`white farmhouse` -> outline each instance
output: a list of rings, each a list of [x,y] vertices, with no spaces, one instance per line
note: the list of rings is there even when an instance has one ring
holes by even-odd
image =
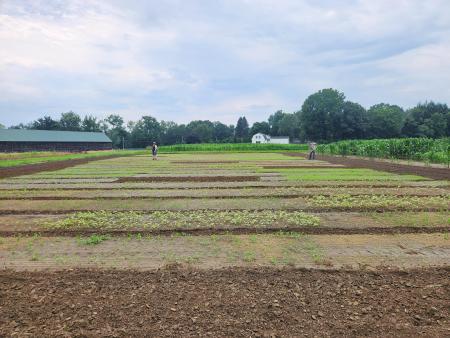
[[[281,136],[277,137],[270,137],[270,139],[269,143],[276,144],[289,144],[289,137],[287,136]]]
[[[258,133],[253,135],[252,139],[252,143],[263,143],[282,144],[289,144],[289,137],[285,136],[277,137],[272,137],[268,135],[262,133]]]
[[[270,136],[262,133],[257,133],[252,136],[252,143],[270,143]]]

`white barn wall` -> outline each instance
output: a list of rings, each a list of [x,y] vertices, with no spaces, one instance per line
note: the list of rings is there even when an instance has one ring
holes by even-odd
[[[274,144],[289,144],[289,139],[288,137],[286,138],[271,138],[269,142],[269,143]]]

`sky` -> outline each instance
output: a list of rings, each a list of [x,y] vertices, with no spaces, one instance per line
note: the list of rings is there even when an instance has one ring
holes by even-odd
[[[450,0],[444,0],[190,0],[59,0],[0,0],[0,123],[7,126],[34,120],[47,114],[58,119],[60,114],[71,110],[82,115],[89,114],[102,118],[113,113],[121,114],[127,120],[137,120],[144,114],[181,123],[202,119],[235,124],[239,116],[245,115],[250,122],[266,120],[270,114],[280,109],[289,112],[297,111],[309,95],[323,88],[335,88],[345,93],[347,99],[367,107],[382,102],[397,104],[406,108],[427,100],[450,103]]]

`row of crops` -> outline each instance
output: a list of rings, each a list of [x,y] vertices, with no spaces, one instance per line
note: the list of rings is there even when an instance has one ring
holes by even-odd
[[[348,140],[331,143],[318,146],[318,152],[326,154],[339,155],[345,156],[349,155],[393,159],[397,159],[414,160],[427,162],[448,164],[450,160],[450,138],[435,139],[425,138],[403,138],[399,139],[385,139],[363,140]]]
[[[306,151],[308,148],[308,146],[303,144],[263,144],[241,143],[227,143],[221,144],[207,143],[205,144],[179,144],[175,145],[161,146],[159,149],[160,152],[168,153],[173,152],[196,152],[200,151],[211,152],[242,152],[265,151]]]

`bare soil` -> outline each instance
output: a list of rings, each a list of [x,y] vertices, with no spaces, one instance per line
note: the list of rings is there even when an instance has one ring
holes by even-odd
[[[366,168],[400,174],[410,174],[440,180],[450,180],[450,168],[442,168],[419,166],[385,162],[386,161],[369,160],[365,159],[326,155],[318,155],[316,159],[334,164],[338,164],[353,168]],[[305,154],[293,153],[283,153],[288,156],[301,157],[305,157]]]
[[[314,337],[358,336],[379,337],[448,337],[450,333],[450,296],[449,268],[436,268],[402,271],[323,271],[289,268],[234,268],[208,271],[182,268],[176,266],[155,271],[85,270],[81,269],[53,272],[15,272],[8,270],[0,272],[0,336],[59,336],[118,337],[141,336],[178,337],[291,337],[307,336]]]

